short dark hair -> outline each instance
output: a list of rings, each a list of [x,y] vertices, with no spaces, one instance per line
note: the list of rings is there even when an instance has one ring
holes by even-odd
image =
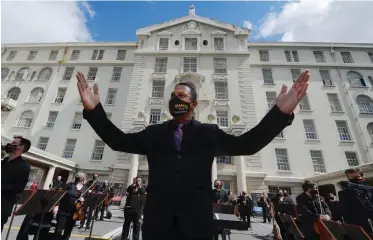
[[[175,86],[179,86],[181,85],[186,86],[190,89],[192,100],[193,101],[197,100],[198,98],[195,84],[191,82],[182,82],[180,83],[179,83]]]
[[[141,177],[140,176],[136,176],[135,179],[141,179]]]
[[[27,139],[20,136],[14,136],[15,139],[20,139],[20,145],[22,145],[24,147],[23,152],[23,153],[28,152],[31,146],[31,144],[30,140]]]
[[[305,191],[309,189],[310,188],[312,189],[314,187],[315,183],[316,182],[314,182],[307,180],[302,184],[302,188],[304,192]]]
[[[346,169],[345,172],[346,176],[348,174],[351,174],[356,172],[360,172],[362,171],[358,168],[348,168],[350,169]]]

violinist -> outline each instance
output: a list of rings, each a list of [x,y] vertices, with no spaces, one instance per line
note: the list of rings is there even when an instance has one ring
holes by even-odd
[[[107,197],[101,206],[100,209],[101,214],[100,215],[100,221],[102,221],[104,220],[104,216],[105,210],[109,211],[108,208],[110,204],[110,201],[113,196],[113,192],[112,188],[109,184],[107,180],[105,180],[102,184],[100,192],[107,194]]]
[[[83,192],[86,192],[87,188],[84,184],[85,178],[85,174],[82,172],[78,172],[75,176],[75,181],[67,184],[64,188],[67,192],[63,197],[60,202],[57,214],[57,222],[54,235],[55,235],[54,240],[62,239],[66,240],[70,238],[72,230],[75,224],[73,216],[77,209],[75,204],[78,200],[83,201],[85,200],[81,196]],[[61,235],[63,231],[63,236]]]
[[[99,175],[96,173],[94,173],[92,179],[88,181],[85,185],[86,185],[86,187],[90,189],[90,192],[97,193],[99,192],[101,187],[101,183],[97,180],[99,180]],[[84,228],[84,224],[86,223],[86,225],[85,229],[88,230],[90,229],[91,222],[94,210],[95,209],[89,208],[84,208],[84,211],[87,218],[80,222],[80,226],[79,229]],[[95,212],[95,219],[99,218],[98,217],[98,212]]]
[[[271,203],[269,199],[264,192],[262,195],[259,201],[259,206],[263,207],[262,208],[263,219],[263,223],[267,223],[267,219],[270,224],[271,222],[271,217],[270,213],[271,207]]]
[[[307,180],[302,186],[303,192],[302,194],[298,195],[296,199],[299,209],[300,230],[302,231],[305,237],[305,240],[310,240],[308,239],[315,240],[320,239],[319,235],[315,232],[314,225],[317,219],[326,220],[331,220],[331,213],[328,206],[325,201],[324,198],[318,195],[317,187],[315,183]]]

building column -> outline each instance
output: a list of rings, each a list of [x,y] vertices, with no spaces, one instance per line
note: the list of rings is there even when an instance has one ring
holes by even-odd
[[[127,185],[129,185],[133,183],[133,178],[135,178],[136,177],[138,173],[139,161],[139,155],[135,154],[132,154],[131,166],[128,177]]]
[[[243,156],[239,156],[235,157],[236,172],[237,178],[237,186],[238,192],[244,191],[247,192],[246,182],[245,165],[245,157]]]
[[[218,176],[217,171],[217,166],[216,159],[215,157],[212,165],[212,173],[211,177],[212,179],[212,183],[214,183],[214,181],[218,178],[217,174]]]
[[[52,183],[54,174],[55,174],[56,167],[54,166],[50,166],[46,177],[43,185],[43,189],[49,189],[49,185]]]

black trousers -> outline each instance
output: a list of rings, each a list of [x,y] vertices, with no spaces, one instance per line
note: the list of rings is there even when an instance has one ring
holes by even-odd
[[[73,220],[73,216],[69,216],[57,214],[57,223],[55,227],[54,238],[54,240],[67,240],[70,238],[71,234],[72,231],[75,224],[75,221]],[[63,235],[62,233],[63,231]]]
[[[251,221],[250,216],[251,218],[251,213],[246,213],[241,215],[243,221],[248,223],[248,228],[251,228]]]
[[[139,240],[140,230],[140,222],[141,214],[139,211],[132,209],[125,208],[124,211],[124,218],[125,218],[123,226],[121,240],[123,240],[127,239],[129,232],[131,223],[133,223],[132,239],[135,240]]]
[[[262,207],[263,221],[265,223],[267,222],[267,218],[269,223],[271,222],[271,218],[268,211],[269,211],[269,209],[265,207]]]
[[[175,217],[174,218],[170,227],[166,233],[162,234],[156,235],[149,233],[143,232],[143,236],[142,239],[145,240],[212,240],[213,238],[214,237],[196,238],[190,237],[187,233],[182,230],[179,220]]]
[[[3,231],[4,225],[8,222],[8,218],[12,215],[12,213],[14,206],[14,201],[10,201],[2,198],[1,201],[1,231]]]

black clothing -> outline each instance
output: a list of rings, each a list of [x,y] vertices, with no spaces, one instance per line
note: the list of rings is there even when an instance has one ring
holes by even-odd
[[[266,204],[263,197],[261,197],[259,201],[259,206],[262,207],[263,222],[266,223],[268,218],[268,222],[270,223],[271,221],[271,217],[270,213],[271,207],[271,202],[268,198],[267,196],[266,199],[267,203]]]
[[[16,158],[9,161],[9,157],[5,157],[1,162],[1,232],[3,229],[4,225],[7,221],[13,210],[13,207],[17,200],[17,195],[21,194],[26,187],[31,169],[29,164],[20,156],[16,157]]]
[[[335,221],[342,221],[341,209],[339,201],[332,201],[325,199],[326,202],[330,210],[332,216],[332,220]]]
[[[64,183],[62,181],[54,180],[53,179],[52,185],[51,183],[50,188],[55,189],[62,189],[64,187]]]
[[[239,196],[237,201],[239,205],[238,208],[240,215],[243,221],[247,221],[248,225],[248,228],[251,228],[251,222],[250,218],[252,210],[253,203],[250,197],[248,196]]]
[[[313,227],[314,222],[322,215],[321,208],[323,209],[323,214],[329,215],[331,218],[331,213],[328,206],[325,201],[323,197],[320,197],[321,207],[318,199],[314,199],[309,196],[305,193],[301,193],[303,194],[298,195],[296,199],[298,206],[299,212],[300,229],[304,235],[306,240],[311,239],[319,239],[319,235],[316,234]]]
[[[223,189],[217,190],[219,189],[213,189],[212,193],[213,195],[213,203],[225,203],[229,201],[228,192]]]
[[[76,211],[75,203],[79,198],[83,192],[87,189],[83,184],[83,187],[79,190],[78,191],[76,184],[71,182],[67,184],[65,188],[63,189],[67,191],[67,192],[63,197],[60,202],[58,210],[58,214],[69,216],[73,216],[73,215]]]
[[[86,182],[88,183],[84,184],[88,187],[87,188],[92,187],[89,189],[93,190],[91,191],[95,193],[96,193],[100,192],[102,184],[102,183],[98,181],[97,180],[94,184],[92,183],[95,181],[95,180],[90,180]],[[91,186],[92,184],[93,184],[94,185],[91,187]]]
[[[294,115],[282,113],[277,106],[273,107],[256,127],[240,136],[231,135],[226,133],[215,124],[203,124],[195,120],[183,127],[183,136],[180,152],[176,148],[174,140],[177,123],[172,120],[159,124],[150,125],[145,129],[136,133],[124,133],[113,124],[107,117],[102,105],[98,104],[92,111],[83,111],[83,115],[101,139],[113,150],[147,156],[149,168],[149,174],[146,205],[144,211],[144,232],[154,235],[165,233],[176,218],[179,222],[182,229],[193,237],[208,237],[213,235],[213,196],[211,192],[212,181],[211,172],[214,157],[221,156],[232,156],[251,155],[256,153],[271,142],[285,127],[291,125]],[[194,194],[184,194],[186,189]],[[167,208],[160,207],[167,203]],[[172,195],[172,201],[169,200]]]
[[[127,207],[131,206],[132,202],[132,196],[135,195],[145,195],[145,189],[142,187],[141,187],[136,190],[136,187],[133,185],[131,185],[127,188],[126,193],[128,193],[126,200],[125,206]]]
[[[73,216],[68,216],[60,214],[57,214],[57,223],[55,227],[54,239],[52,240],[67,240],[70,238],[74,225],[75,227],[75,222],[72,217]],[[62,232],[63,230],[63,234],[62,236]]]

